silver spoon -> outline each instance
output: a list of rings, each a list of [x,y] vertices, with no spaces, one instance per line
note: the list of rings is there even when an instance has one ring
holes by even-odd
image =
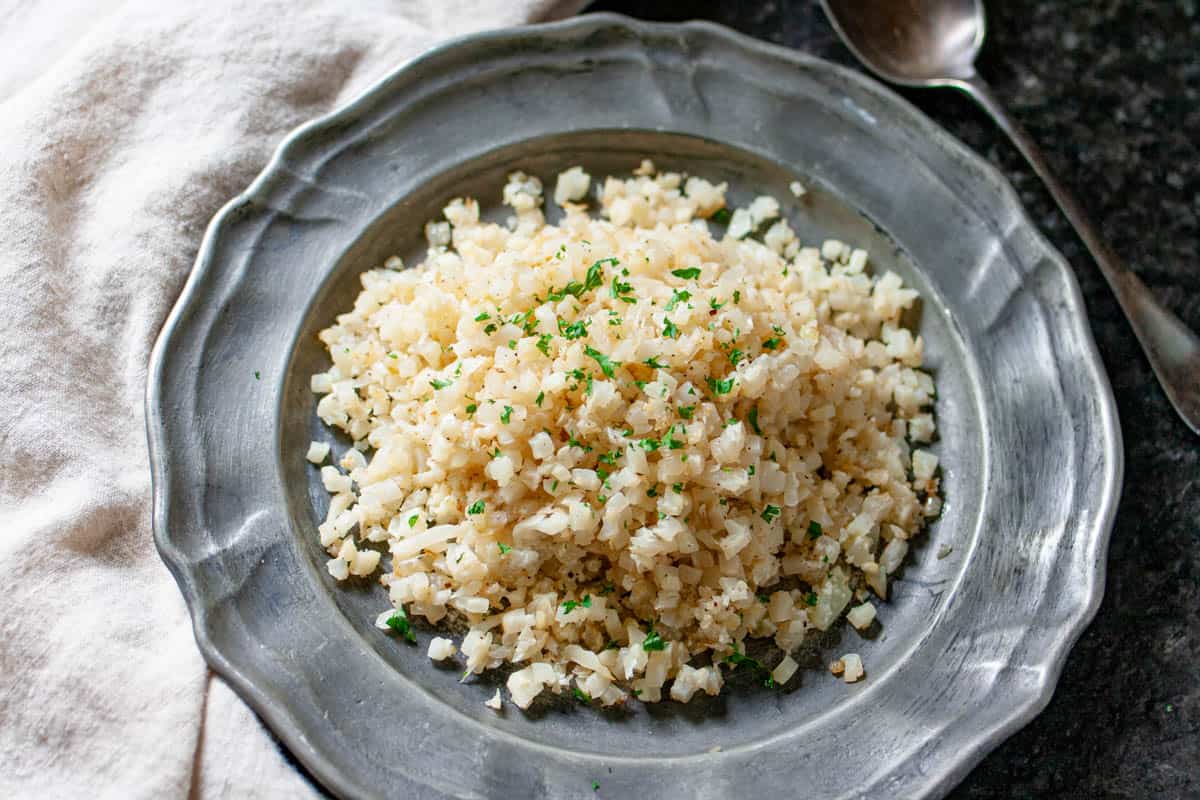
[[[1039,176],[1096,261],[1130,323],[1170,403],[1192,430],[1200,435],[1200,340],[1170,311],[1159,303],[1139,278],[1122,263],[1093,226],[1072,194],[1052,175],[1037,145],[1019,124],[1006,112],[973,67],[985,35],[983,0],[822,0],[823,8],[845,44],[867,67],[887,81],[910,87],[951,87],[961,90],[975,100],[1010,138]]]

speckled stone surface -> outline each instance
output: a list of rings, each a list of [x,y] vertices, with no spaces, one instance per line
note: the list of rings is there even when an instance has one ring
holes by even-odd
[[[1200,441],[1174,416],[1096,267],[1021,157],[969,101],[946,89],[904,94],[953,133],[1003,169],[1037,223],[1072,264],[1084,292],[1092,327],[1116,394],[1126,447],[1126,480],[1109,554],[1106,596],[1096,619],[1071,653],[1053,701],[1041,715],[982,762],[951,796],[956,800],[1007,798],[1200,798]],[[1118,253],[1193,330],[1200,330],[1200,1],[1006,0],[990,3],[988,39],[978,67],[1000,97],[1042,145],[1053,168],[1075,191]],[[644,2],[604,0],[591,8],[662,20],[707,19],[845,64],[854,64],[813,0],[762,2]]]

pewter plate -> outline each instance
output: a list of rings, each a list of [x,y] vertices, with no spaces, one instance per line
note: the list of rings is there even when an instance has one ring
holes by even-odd
[[[289,135],[261,176],[213,219],[189,281],[154,350],[147,401],[158,547],[186,597],[202,652],[313,774],[335,794],[350,797],[934,797],[943,795],[985,754],[1047,704],[1067,652],[1097,608],[1122,467],[1119,431],[1111,393],[1087,326],[1078,288],[1064,260],[1038,235],[1002,176],[903,100],[857,73],[708,24],[654,25],[596,14],[552,25],[475,36],[436,51],[395,72],[352,104]],[[326,363],[314,334],[353,300],[359,273],[390,254],[419,255],[421,226],[454,195],[471,194],[494,207],[507,170],[520,167],[544,177],[578,163],[595,175],[630,171],[642,159],[730,182],[735,200],[772,192],[807,242],[834,236],[870,248],[877,269],[895,269],[924,296],[918,323],[937,382],[946,511],[910,557],[872,638],[845,628],[811,647],[806,668],[788,691],[771,691],[737,676],[722,696],[683,706],[667,703],[607,713],[561,703],[495,714],[483,706],[497,679],[467,681],[371,626],[387,599],[378,585],[333,586],[314,529],[326,503],[314,470],[302,457],[310,439],[330,436],[316,420],[307,377]],[[829,676],[820,663],[847,650],[863,654],[869,678],[850,687]],[[810,188],[800,201],[786,189],[797,178]]]

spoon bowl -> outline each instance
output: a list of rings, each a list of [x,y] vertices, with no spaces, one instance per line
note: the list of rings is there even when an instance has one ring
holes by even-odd
[[[902,0],[898,2],[879,2],[875,0],[822,0],[827,15],[843,40],[861,61],[887,81],[907,86],[924,87],[948,85],[950,79],[966,79],[974,74],[974,61],[983,43],[985,32],[985,15],[981,0]]]

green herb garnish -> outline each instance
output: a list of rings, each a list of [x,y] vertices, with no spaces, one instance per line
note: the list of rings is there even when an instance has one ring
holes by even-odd
[[[717,380],[710,377],[706,377],[706,382],[712,392],[716,395],[722,395],[730,393],[735,383],[735,378],[731,377],[723,380]]]
[[[814,540],[818,539],[823,533],[823,529],[821,524],[815,520],[808,523],[807,532],[809,539]]]
[[[451,385],[453,381],[437,379],[429,380],[430,385],[436,390],[440,390],[446,388]]]
[[[747,414],[747,419],[751,427],[755,434],[761,435],[761,431],[758,422],[758,414],[757,407],[753,407]]]
[[[588,327],[592,322],[585,320],[578,320],[572,323],[568,324],[559,318],[557,323],[560,334],[568,340],[573,340],[581,338],[588,334]]]
[[[682,269],[671,270],[671,274],[682,279],[689,280],[699,278],[701,274],[700,268],[686,268]]]
[[[723,207],[714,212],[710,217],[711,220],[716,223],[726,225],[731,221],[732,213],[728,208]]]
[[[666,644],[657,631],[651,626],[642,644],[644,651],[648,652],[661,651],[665,649]]]
[[[616,362],[612,360],[607,356],[592,348],[588,345],[585,349],[585,354],[597,362],[606,377],[613,378],[615,368],[620,367],[620,362]]]
[[[762,512],[760,516],[766,522],[770,523],[781,514],[781,510],[778,506],[772,505],[767,505]]]
[[[678,303],[685,302],[691,298],[690,292],[683,290],[675,290],[672,297],[665,307],[665,310],[669,312],[674,310]]]
[[[482,500],[478,500],[468,507],[467,512],[470,515],[477,515],[483,513],[485,509],[485,502]]]
[[[509,545],[502,543],[498,543],[498,549],[502,555],[509,553],[513,548]]]
[[[763,341],[762,346],[764,350],[772,351],[778,348],[782,340],[778,337],[772,337]]]
[[[590,595],[585,595],[581,601],[567,600],[562,605],[563,613],[569,613],[579,607],[586,608],[591,608],[591,600]]]
[[[676,325],[668,318],[664,318],[664,326],[662,335],[668,338],[676,339],[680,336],[680,332]]]
[[[473,319],[477,322],[489,320],[491,315],[487,312],[482,312]]]
[[[416,643],[415,633],[412,631],[408,617],[403,607],[397,607],[394,614],[386,620],[386,625],[395,632],[411,643]]]

